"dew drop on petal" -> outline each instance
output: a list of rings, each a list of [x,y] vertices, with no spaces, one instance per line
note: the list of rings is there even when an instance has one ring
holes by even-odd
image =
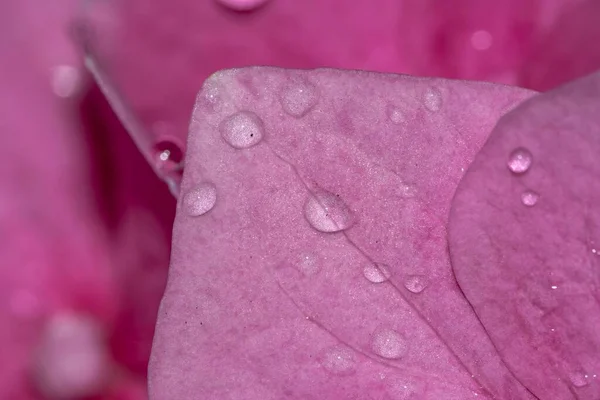
[[[254,113],[249,111],[241,111],[230,116],[223,121],[220,126],[220,131],[223,138],[228,144],[237,149],[245,149],[257,145],[262,139],[264,135],[264,125],[262,119]]]
[[[62,314],[53,316],[41,334],[40,340],[32,368],[32,373],[37,389],[49,398],[68,399],[76,398],[91,397],[99,395],[107,383],[110,370],[109,353],[101,327],[93,319],[79,315],[69,314]]]
[[[211,183],[202,183],[197,186],[186,193],[183,199],[183,208],[188,215],[194,217],[200,216],[211,210],[215,205],[217,197],[217,191],[215,185]]]
[[[570,377],[571,382],[575,387],[579,388],[587,386],[589,383],[589,376],[584,373],[580,371],[571,374]]]
[[[539,198],[539,194],[533,191],[527,190],[521,194],[521,199],[522,203],[526,206],[531,207],[535,206],[537,203]]]
[[[424,105],[429,111],[436,112],[440,110],[442,105],[442,98],[441,94],[437,88],[431,88],[427,89],[424,95]]]
[[[322,190],[310,195],[305,205],[304,210],[305,217],[310,224],[317,230],[323,232],[338,232],[347,229],[353,225],[355,221],[353,213],[343,201],[338,196],[326,191]]]
[[[389,107],[387,113],[389,120],[395,124],[400,124],[405,122],[406,118],[403,112],[399,108],[395,107]]]
[[[515,174],[522,174],[528,171],[531,166],[533,159],[531,152],[527,148],[519,147],[511,152],[508,159],[507,163],[509,170]]]
[[[426,288],[428,283],[426,277],[422,275],[410,275],[405,279],[404,284],[407,290],[413,293],[417,294],[422,292]]]
[[[393,359],[398,359],[404,356],[407,350],[407,344],[405,338],[397,332],[391,329],[382,329],[373,334],[372,350],[373,348],[374,353],[384,358]]]
[[[300,118],[306,115],[318,102],[318,93],[316,88],[310,83],[295,83],[286,87],[281,96],[281,104],[284,111],[293,117]]]
[[[342,345],[335,345],[325,350],[325,351],[321,358],[320,362],[324,369],[335,375],[349,375],[355,372],[356,363],[353,351],[347,347]]]
[[[381,283],[387,281],[391,277],[391,273],[389,268],[387,265],[379,263],[377,264],[370,263],[363,268],[363,274],[366,279],[373,283]]]
[[[306,276],[312,276],[317,274],[320,270],[320,266],[319,262],[318,257],[311,253],[305,253],[301,255],[299,260],[297,264],[298,269]]]

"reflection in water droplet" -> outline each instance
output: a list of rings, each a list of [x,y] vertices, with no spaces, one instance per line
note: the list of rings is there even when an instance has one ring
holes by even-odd
[[[320,361],[322,366],[331,373],[338,375],[349,375],[355,372],[355,359],[353,351],[345,346],[337,345],[329,348],[325,351]]]
[[[381,283],[387,281],[391,277],[391,273],[388,266],[382,263],[377,264],[370,263],[364,267],[363,272],[366,279],[373,283]]]
[[[533,191],[526,191],[522,193],[521,198],[522,203],[526,206],[531,207],[535,206],[537,203],[540,195]]]
[[[220,3],[229,8],[236,11],[252,11],[265,4],[269,0],[218,0]]]
[[[353,213],[339,197],[327,191],[321,190],[314,194],[310,195],[305,205],[304,210],[305,217],[310,224],[316,229],[322,232],[336,232],[347,229],[354,224],[355,220]]]
[[[281,97],[281,104],[284,111],[288,114],[297,118],[305,116],[316,104],[318,100],[318,95],[317,90],[311,83],[296,83],[287,87],[286,87]]]
[[[589,376],[581,371],[576,371],[578,372],[575,372],[570,375],[570,379],[573,385],[578,388],[584,387],[588,385],[589,383]]]
[[[264,135],[264,127],[262,119],[254,113],[249,111],[242,111],[228,117],[221,123],[220,128],[221,135],[228,144],[237,149],[245,149],[257,145],[261,140]]]
[[[376,354],[382,357],[390,359],[397,359],[402,357],[407,352],[407,344],[405,339],[397,332],[391,329],[383,329],[376,332],[373,337],[372,348]]]
[[[216,187],[211,183],[202,183],[185,194],[183,201],[183,206],[186,213],[190,216],[194,217],[202,215],[206,213],[212,209],[216,203],[217,195]]]
[[[442,98],[441,94],[437,88],[429,88],[424,95],[424,104],[427,109],[433,112],[436,112],[440,110],[442,105]]]
[[[315,275],[319,272],[320,268],[319,262],[317,257],[313,254],[308,253],[302,255],[298,264],[298,268],[303,274],[307,276],[311,276]]]
[[[520,174],[524,173],[529,170],[533,160],[533,157],[530,151],[525,148],[521,147],[511,152],[509,156],[507,164],[510,171],[516,174]]]
[[[411,275],[406,278],[404,284],[406,289],[413,293],[417,294],[422,292],[427,286],[427,278],[421,275]]]

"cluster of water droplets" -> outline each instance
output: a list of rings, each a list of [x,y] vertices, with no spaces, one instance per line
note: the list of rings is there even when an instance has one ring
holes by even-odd
[[[529,150],[523,147],[518,147],[509,154],[507,165],[509,170],[516,175],[521,175],[530,170],[533,162],[533,155]],[[528,189],[521,193],[521,200],[522,204],[528,207],[532,207],[536,205],[540,197],[537,192]]]

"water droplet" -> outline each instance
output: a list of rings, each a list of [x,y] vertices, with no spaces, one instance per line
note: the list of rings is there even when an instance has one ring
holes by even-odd
[[[576,372],[575,372],[570,375],[570,379],[573,385],[578,388],[584,387],[588,385],[589,383],[589,376],[584,373],[580,371]]]
[[[427,280],[424,276],[420,275],[411,275],[406,278],[404,284],[406,289],[413,293],[417,294],[422,292],[427,286]]]
[[[264,134],[264,127],[262,119],[254,113],[249,111],[241,111],[225,119],[220,126],[220,130],[223,138],[228,144],[237,149],[245,149],[257,145],[261,140]]]
[[[269,0],[217,0],[222,4],[227,7],[235,11],[251,11],[256,9],[260,7],[265,4]]]
[[[311,276],[315,275],[319,272],[320,268],[319,262],[317,257],[313,254],[308,253],[302,255],[298,264],[298,268],[303,274],[307,276]]]
[[[79,315],[69,314],[62,314],[53,317],[42,332],[32,367],[33,376],[37,389],[49,398],[57,398],[66,399],[95,397],[101,393],[109,378],[111,369],[109,358],[109,354],[102,329],[96,321]]]
[[[314,194],[310,195],[305,205],[305,216],[308,222],[316,229],[322,232],[336,232],[347,229],[354,224],[355,220],[353,213],[339,197],[327,191],[321,190]]]
[[[203,183],[186,193],[183,199],[183,206],[187,215],[194,217],[202,215],[206,213],[212,209],[216,203],[217,195],[216,187],[211,183]]]
[[[530,207],[532,207],[536,205],[540,195],[533,191],[527,191],[523,192],[521,196],[521,200],[524,205]]]
[[[388,118],[395,124],[399,124],[404,123],[406,119],[404,114],[399,108],[393,107],[389,107],[388,110]]]
[[[179,187],[183,173],[183,152],[180,146],[176,144],[175,140],[166,139],[164,140],[160,140],[154,147],[156,167],[159,176],[167,183],[172,194],[176,197],[178,197],[179,191]]]
[[[373,337],[372,348],[376,354],[382,357],[390,359],[397,359],[402,357],[407,352],[407,344],[405,339],[397,332],[391,329],[383,329],[376,332]]]
[[[58,97],[67,98],[73,96],[80,86],[81,77],[78,71],[75,67],[67,65],[61,65],[53,68],[51,82],[53,91]]]
[[[471,37],[471,43],[474,49],[479,51],[483,51],[489,49],[493,42],[493,38],[489,31],[484,30],[480,30],[473,33]]]
[[[510,171],[516,174],[522,174],[529,170],[532,163],[533,157],[530,151],[523,147],[519,147],[510,153],[507,165]]]
[[[373,283],[381,283],[387,281],[391,277],[391,273],[388,266],[380,263],[376,264],[370,263],[364,267],[363,272],[366,279]]]
[[[322,366],[328,371],[337,375],[349,375],[355,372],[355,361],[354,352],[346,346],[336,345],[327,349],[320,360]]]
[[[440,110],[442,105],[442,98],[441,94],[437,88],[428,88],[424,95],[424,104],[427,109],[433,112],[436,112]]]
[[[318,100],[318,93],[316,88],[310,83],[296,83],[292,85],[289,85],[284,91],[281,98],[281,104],[284,111],[288,114],[297,118],[305,116],[316,104]]]

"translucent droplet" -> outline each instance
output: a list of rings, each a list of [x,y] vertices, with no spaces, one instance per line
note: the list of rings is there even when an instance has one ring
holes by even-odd
[[[319,272],[320,268],[319,261],[316,255],[309,253],[301,255],[298,264],[298,268],[303,274],[307,276],[311,276],[315,275]]]
[[[406,289],[413,293],[417,294],[422,292],[427,286],[427,278],[421,275],[411,275],[406,278],[404,284]]]
[[[269,0],[218,0],[220,3],[229,8],[236,11],[251,11],[265,4]]]
[[[399,108],[393,107],[389,107],[388,110],[388,118],[395,124],[399,124],[404,123],[406,119],[404,114]]]
[[[54,315],[42,332],[32,366],[32,376],[37,389],[42,392],[45,397],[55,399],[69,399],[95,397],[99,395],[109,380],[111,369],[109,354],[105,339],[105,333],[96,321],[80,315],[68,314]]]
[[[442,105],[442,98],[441,94],[437,88],[428,88],[424,95],[424,104],[427,109],[433,112],[436,112],[440,110]]]
[[[507,165],[510,171],[516,174],[522,174],[529,170],[532,163],[533,157],[530,151],[523,147],[519,147],[510,153]]]
[[[216,187],[211,183],[202,183],[185,194],[183,201],[183,206],[186,213],[190,216],[194,217],[202,215],[206,213],[212,209],[216,203],[217,195]]]
[[[67,65],[61,65],[53,68],[51,82],[54,93],[59,97],[66,98],[73,96],[77,91],[80,86],[81,78],[80,74],[75,67]]]
[[[353,213],[339,197],[329,192],[322,190],[314,194],[310,195],[305,205],[305,217],[310,224],[316,229],[322,232],[336,232],[347,229],[354,224],[355,220]]]
[[[363,268],[363,273],[366,279],[373,283],[381,283],[387,281],[391,277],[391,273],[388,266],[384,264],[376,264],[370,263]]]
[[[535,206],[537,203],[540,195],[533,191],[528,191],[522,192],[521,199],[522,203],[526,206],[531,207]]]
[[[242,111],[228,117],[221,123],[220,128],[221,135],[228,144],[237,149],[245,149],[254,146],[259,143],[264,135],[264,127],[262,119],[254,113],[249,111]]]
[[[586,374],[580,371],[576,372],[575,372],[570,375],[570,379],[573,385],[578,388],[584,387],[588,385],[589,383],[589,376]]]
[[[346,346],[337,345],[329,348],[325,351],[320,361],[322,366],[331,373],[338,375],[349,375],[355,372],[355,361],[354,352]]]
[[[373,337],[372,348],[376,354],[382,357],[390,359],[397,359],[402,357],[407,352],[407,344],[405,339],[397,332],[391,329],[383,329],[376,332]]]
[[[281,97],[281,104],[284,111],[288,114],[297,118],[300,118],[306,115],[318,102],[318,93],[316,88],[310,83],[295,83],[297,84],[290,85],[285,89]]]
[[[473,33],[471,37],[471,43],[474,48],[479,51],[483,51],[489,49],[493,42],[493,38],[489,31],[484,30],[480,30]]]

